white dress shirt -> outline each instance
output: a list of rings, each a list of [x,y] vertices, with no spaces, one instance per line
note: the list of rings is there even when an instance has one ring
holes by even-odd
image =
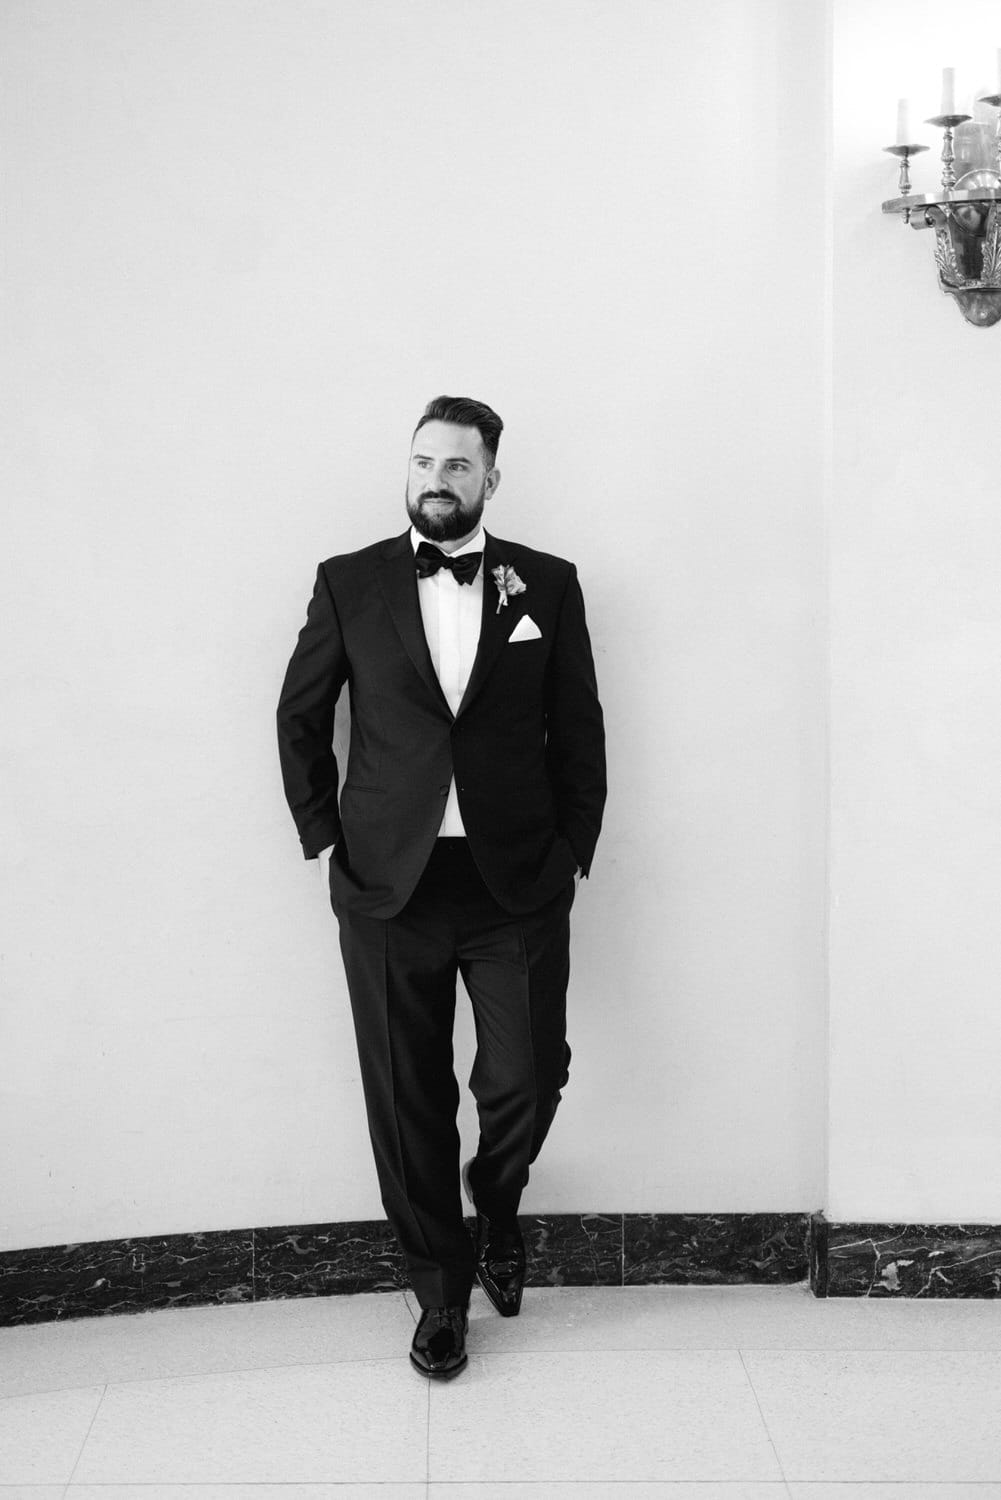
[[[453,714],[457,713],[471,673],[479,642],[483,597],[483,560],[471,584],[460,584],[450,570],[441,568],[431,576],[417,579],[419,601],[424,629],[432,662],[444,695]],[[453,774],[438,836],[465,836]],[[481,528],[468,542],[448,555],[453,557],[484,549],[484,535]],[[411,542],[415,554],[424,538],[411,526]]]

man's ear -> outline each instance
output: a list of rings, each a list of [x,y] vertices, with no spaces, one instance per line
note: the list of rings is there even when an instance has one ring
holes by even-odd
[[[501,476],[500,470],[495,467],[489,471],[486,477],[486,497],[489,498],[496,490],[500,484]]]

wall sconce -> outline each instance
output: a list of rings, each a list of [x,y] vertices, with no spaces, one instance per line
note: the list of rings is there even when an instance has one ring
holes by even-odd
[[[900,159],[898,197],[882,202],[882,212],[898,214],[914,229],[935,229],[935,255],[942,292],[954,297],[964,318],[976,327],[989,327],[1001,320],[1001,91],[981,97],[980,101],[998,110],[994,129],[955,109],[954,68],[943,72],[943,98],[940,113],[924,122],[943,129],[941,188],[932,194],[912,194],[909,171],[910,158],[929,148],[910,140],[907,100],[899,101],[897,143],[884,149]],[[1001,54],[999,50],[999,91],[1001,87]]]

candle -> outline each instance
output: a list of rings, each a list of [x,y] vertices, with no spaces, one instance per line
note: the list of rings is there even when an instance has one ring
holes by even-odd
[[[943,71],[942,96],[940,115],[945,116],[956,114],[955,101],[955,67],[945,67]]]
[[[909,99],[903,98],[898,100],[896,145],[902,145],[911,144],[909,118]]]

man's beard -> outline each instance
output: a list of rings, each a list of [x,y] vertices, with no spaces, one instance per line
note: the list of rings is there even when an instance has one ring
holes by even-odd
[[[465,509],[456,496],[448,495],[444,497],[437,491],[422,492],[416,501],[411,501],[408,494],[406,500],[407,513],[416,530],[426,539],[432,542],[453,541],[462,538],[475,530],[482,516],[485,503],[486,483],[484,479],[478,498]],[[449,498],[456,502],[449,508],[429,510],[423,503],[428,498]]]

